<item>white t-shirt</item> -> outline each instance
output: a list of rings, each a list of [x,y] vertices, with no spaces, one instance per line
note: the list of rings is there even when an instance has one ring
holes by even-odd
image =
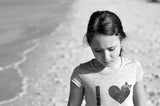
[[[122,58],[122,64],[119,70],[111,70],[107,72],[103,73],[102,72],[106,70],[104,68],[103,71],[99,72],[95,71],[95,69],[96,69],[92,63],[93,63],[93,59],[85,63],[81,64],[77,67],[74,70],[71,77],[71,81],[79,87],[79,88],[84,90],[84,94],[86,103],[86,106],[133,106],[133,88],[136,82],[137,82],[142,79],[143,73],[142,67],[140,63],[134,60],[130,60],[123,57]]]

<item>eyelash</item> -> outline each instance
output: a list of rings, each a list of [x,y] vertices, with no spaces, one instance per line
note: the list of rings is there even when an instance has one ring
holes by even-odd
[[[107,49],[110,51],[114,51],[116,49],[114,48],[112,49]],[[102,50],[95,50],[95,52],[102,52]]]
[[[95,50],[95,52],[101,52],[101,50]]]
[[[113,49],[109,49],[109,51],[114,51],[115,49],[114,47]]]

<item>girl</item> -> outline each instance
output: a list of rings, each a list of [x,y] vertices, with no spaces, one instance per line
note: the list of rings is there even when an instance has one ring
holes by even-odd
[[[86,102],[86,106],[145,106],[145,100],[143,91],[142,81],[143,71],[141,65],[138,61],[128,59],[122,56],[122,41],[127,37],[124,31],[120,20],[118,16],[112,12],[108,11],[95,11],[91,16],[88,25],[86,36],[87,41],[95,57],[95,58],[85,63],[83,63],[76,67],[73,72],[71,78],[70,89],[70,93],[69,97],[68,106],[80,106],[84,97]]]

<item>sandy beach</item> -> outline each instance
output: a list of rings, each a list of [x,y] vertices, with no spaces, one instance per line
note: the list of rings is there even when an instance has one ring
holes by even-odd
[[[92,12],[98,10],[109,10],[115,12],[121,18],[124,28],[124,29],[128,36],[128,39],[126,40],[124,45],[126,56],[136,59],[142,63],[145,72],[144,79],[146,96],[148,100],[148,106],[160,106],[160,84],[160,71],[159,73],[160,65],[159,63],[160,59],[159,55],[160,53],[160,40],[158,35],[160,34],[159,27],[160,29],[160,14],[158,14],[160,9],[160,3],[150,3],[143,0],[100,0],[102,1],[94,0],[78,0],[71,6],[71,10],[67,14],[65,18],[52,34],[50,36],[44,37],[37,42],[39,42],[34,50],[35,51],[23,53],[27,58],[24,64],[18,64],[18,69],[21,69],[21,73],[24,79],[23,82],[23,92],[15,98],[4,102],[1,106],[62,106],[66,106],[68,99],[69,94],[69,90],[70,76],[74,68],[78,65],[93,58],[92,54],[89,47],[83,42],[84,35],[85,35],[89,18]]]
[[[159,90],[160,86],[159,85],[159,68],[158,64],[159,59],[158,55],[160,50],[158,45],[160,41],[157,38],[160,33],[159,30],[160,21],[159,19],[160,15],[156,13],[160,9],[159,2],[155,3],[149,3],[145,1],[141,0],[103,0],[101,2],[97,1],[89,0],[82,0],[76,2],[73,6],[73,10],[70,12],[74,15],[72,17],[70,16],[68,21],[64,24],[56,34],[61,35],[61,29],[64,29],[66,24],[66,26],[70,25],[69,30],[71,32],[66,31],[65,34],[68,32],[70,36],[66,37],[61,38],[61,41],[65,38],[62,43],[60,43],[55,51],[63,49],[64,53],[62,53],[62,57],[55,59],[57,60],[52,67],[51,70],[54,70],[59,80],[64,87],[66,94],[68,94],[69,88],[69,81],[70,75],[74,67],[80,63],[90,59],[94,56],[93,55],[87,45],[83,45],[83,38],[86,32],[87,24],[89,17],[93,11],[98,10],[109,10],[114,12],[118,14],[121,19],[124,26],[124,29],[128,36],[128,38],[125,42],[125,46],[124,46],[126,54],[124,54],[130,58],[136,59],[142,63],[145,73],[144,77],[146,97],[148,100],[148,106],[158,106],[160,101]],[[61,96],[57,94],[55,99],[55,105],[59,106],[63,106],[67,103],[68,95],[66,95]],[[61,92],[62,86],[57,88],[57,92]],[[59,100],[65,100],[64,104]],[[54,58],[58,56],[53,53]],[[67,44],[67,48],[63,47]],[[58,52],[59,56],[61,53]],[[66,99],[62,99],[62,97],[65,98]]]

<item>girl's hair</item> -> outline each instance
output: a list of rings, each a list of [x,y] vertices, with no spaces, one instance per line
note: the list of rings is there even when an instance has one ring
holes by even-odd
[[[89,46],[95,34],[102,34],[107,36],[111,36],[114,35],[119,36],[121,42],[125,37],[126,39],[126,35],[124,31],[123,32],[123,28],[121,22],[121,21],[117,15],[112,12],[108,11],[97,11],[93,13],[90,18],[88,25],[86,36],[87,44],[88,42]]]
[[[121,21],[117,15],[112,12],[108,11],[97,11],[93,13],[90,18],[88,25],[86,36],[87,43],[90,45],[92,40],[96,33],[97,34],[102,34],[106,36],[110,36],[114,35],[119,36],[120,41],[121,41],[126,38],[126,35],[124,31],[123,32],[123,27]],[[123,51],[121,47],[120,56],[122,55],[122,51]]]

